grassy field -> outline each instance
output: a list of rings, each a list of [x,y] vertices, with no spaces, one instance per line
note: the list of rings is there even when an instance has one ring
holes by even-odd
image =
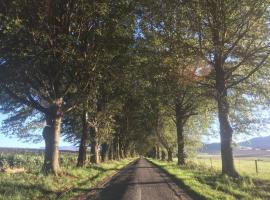
[[[11,167],[15,168],[20,167],[24,167],[27,172],[11,174],[0,172],[0,200],[23,200],[30,199],[28,200],[39,199],[49,200],[58,199],[68,199],[72,197],[88,191],[105,178],[111,175],[128,164],[133,160],[132,158],[119,161],[112,161],[95,165],[90,165],[90,164],[83,168],[75,168],[76,160],[76,154],[72,153],[61,153],[61,157],[60,159],[62,168],[64,175],[60,177],[48,176],[44,176],[40,171],[42,165],[43,157],[41,153],[32,153],[0,153],[0,168],[4,168]]]
[[[255,178],[265,179],[269,179],[270,181],[270,158],[264,157],[236,157],[235,160],[235,166],[238,172],[243,176],[249,176]],[[198,165],[206,166],[211,169],[217,170],[221,170],[221,159],[219,155],[209,155],[205,154],[207,155],[198,155],[196,159],[192,159],[192,162]],[[256,169],[256,165],[255,160],[257,160],[257,172]]]
[[[242,162],[242,171],[240,170],[241,175],[243,175],[241,178],[237,179],[230,178],[226,176],[221,176],[220,173],[218,160],[215,162],[213,162],[213,169],[209,164],[205,164],[202,162],[207,162],[208,158],[199,158],[198,160],[194,160],[194,162],[189,161],[186,167],[181,167],[177,166],[176,162],[170,162],[170,163],[162,161],[149,159],[154,163],[159,166],[182,182],[187,189],[192,191],[199,195],[203,199],[208,199],[212,200],[225,199],[227,200],[240,199],[256,200],[263,199],[270,199],[270,179],[266,177],[261,178],[261,177],[254,174],[250,176],[246,175],[253,170],[251,166],[249,166],[249,161],[247,160]]]

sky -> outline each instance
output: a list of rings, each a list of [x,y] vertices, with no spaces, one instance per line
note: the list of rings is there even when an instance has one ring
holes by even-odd
[[[13,136],[14,137],[7,136],[0,133],[0,147],[4,147],[21,148],[44,148],[45,146],[45,145],[44,141],[38,143],[28,142],[24,142],[17,137]],[[65,143],[64,138],[61,138],[59,146],[74,146],[72,143],[66,142]],[[4,115],[0,114],[0,125],[4,118],[5,118]]]
[[[17,137],[13,136],[14,137],[7,136],[0,133],[0,147],[4,147],[21,148],[41,148],[45,147],[45,145],[44,141],[37,143],[29,142],[25,142],[21,140]],[[220,138],[219,139],[219,134],[214,134],[216,135],[205,136],[204,135],[202,139],[204,143],[208,143],[219,142]],[[238,142],[242,141],[255,137],[261,136],[265,136],[270,135],[268,132],[263,132],[259,134],[261,135],[245,136],[238,136],[237,138],[233,138]],[[73,144],[68,142],[64,141],[64,138],[61,138],[59,146],[61,147],[65,146],[74,146]],[[4,115],[0,114],[0,125],[2,121],[5,118]],[[217,124],[214,126],[218,126]]]

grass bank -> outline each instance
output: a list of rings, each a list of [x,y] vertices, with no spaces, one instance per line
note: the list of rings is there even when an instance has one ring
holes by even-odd
[[[83,168],[67,167],[61,167],[65,175],[59,177],[49,176],[45,176],[37,170],[28,170],[27,172],[14,174],[0,173],[0,200],[25,200],[42,199],[46,200],[63,199],[68,199],[88,191],[92,188],[96,186],[99,182],[103,180],[107,177],[113,174],[131,162],[135,158],[129,158],[118,161],[111,161],[97,165],[89,165]]]
[[[148,159],[152,162],[157,165],[176,178],[188,189],[199,195],[203,199],[218,200],[224,199],[228,200],[241,199],[257,200],[262,199],[270,199],[270,180],[248,177],[250,176],[244,176],[238,179],[234,179],[226,176],[221,176],[219,170],[212,169],[206,166],[194,165],[191,163],[184,167],[177,166],[176,162],[168,162],[151,159]]]

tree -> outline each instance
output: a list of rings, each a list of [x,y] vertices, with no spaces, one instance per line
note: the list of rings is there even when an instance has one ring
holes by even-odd
[[[86,99],[82,88],[87,88],[90,82],[95,84],[97,98],[93,95],[95,100],[99,99],[99,87],[103,79],[104,71],[116,60],[117,56],[125,52],[132,39],[133,28],[132,23],[132,3],[124,1],[114,3],[110,1],[92,3],[83,1],[63,0],[59,1],[33,1],[29,2],[23,1],[1,1],[1,8],[1,64],[1,94],[2,110],[12,113],[16,109],[16,115],[10,120],[23,120],[25,126],[33,121],[33,112],[35,112],[35,121],[40,122],[45,119],[47,124],[43,131],[43,136],[46,144],[45,151],[44,169],[46,173],[52,172],[57,175],[60,171],[58,160],[58,147],[62,119],[65,113],[69,111]],[[127,13],[131,17],[125,17]]]
[[[205,61],[205,65],[212,70],[207,80],[208,81],[201,83],[209,88],[213,88],[213,92],[217,103],[218,111],[218,116],[220,127],[221,146],[222,168],[222,173],[231,176],[238,176],[234,166],[232,148],[232,140],[233,130],[229,118],[230,110],[230,106],[228,98],[233,94],[233,90],[242,83],[249,79],[256,72],[263,67],[268,59],[270,54],[267,23],[269,3],[268,1],[230,1],[213,0],[209,1],[194,1],[187,3],[187,10],[192,15],[186,14],[193,19],[190,23],[190,27],[195,33],[194,37],[198,41],[196,45],[192,46],[188,45],[192,49],[197,52],[199,58]]]
[[[155,128],[157,128],[157,135],[160,142],[167,152],[167,160],[171,162],[172,160],[173,162],[173,154],[175,153],[177,144],[177,140],[176,135],[177,137],[176,130],[174,120],[171,119],[171,116],[167,116],[163,114],[162,118],[159,121],[159,126]]]
[[[21,1],[1,1],[1,8],[1,58],[3,61],[1,64],[1,81],[0,83],[2,95],[2,108],[8,112],[12,113],[12,111],[17,110],[17,114],[13,117],[14,121],[24,115],[23,119],[26,124],[33,120],[32,113],[37,111],[40,113],[35,115],[37,121],[46,120],[46,125],[43,131],[43,137],[45,141],[45,150],[44,171],[47,173],[52,172],[56,175],[60,174],[60,169],[58,161],[58,147],[60,135],[61,123],[63,114],[67,112],[73,107],[66,98],[67,94],[72,95],[73,91],[71,87],[76,78],[76,70],[73,66],[80,66],[76,58],[77,54],[76,47],[76,40],[72,35],[76,29],[76,24],[73,23],[77,9],[73,1],[60,1],[56,2],[48,1],[33,1],[29,2]],[[4,98],[8,95],[10,99]]]

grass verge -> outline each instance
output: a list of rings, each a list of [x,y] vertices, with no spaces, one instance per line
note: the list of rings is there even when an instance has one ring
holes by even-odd
[[[217,200],[226,199],[226,200],[241,199],[257,200],[262,199],[270,199],[270,180],[260,179],[255,179],[247,176],[236,179],[225,176],[220,175],[220,171],[211,169],[207,167],[201,166],[194,166],[190,164],[184,167],[180,167],[174,162],[168,162],[151,159],[147,159],[153,163],[163,169],[168,173],[173,176],[178,180],[189,190],[195,193],[203,199]]]
[[[69,169],[65,168],[62,169],[65,175],[60,177],[50,176],[45,176],[38,172],[29,172],[14,174],[0,173],[0,200],[25,200],[42,199],[47,200],[64,199],[68,199],[88,191],[99,183],[107,177],[113,174],[121,169],[135,159],[133,158],[128,158],[120,161],[111,161],[97,165],[90,165],[86,167],[82,168],[73,168]]]

